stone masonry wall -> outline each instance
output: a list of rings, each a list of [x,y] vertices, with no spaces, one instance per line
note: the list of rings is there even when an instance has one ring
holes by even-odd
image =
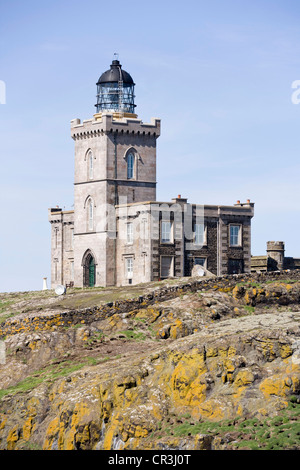
[[[90,324],[96,321],[107,318],[117,313],[124,313],[149,306],[155,303],[174,298],[186,292],[195,292],[199,290],[204,290],[213,289],[218,290],[231,291],[236,287],[238,282],[245,281],[251,282],[282,281],[291,279],[300,281],[300,270],[287,271],[266,272],[260,273],[228,275],[211,278],[201,278],[189,279],[185,282],[170,286],[166,285],[143,296],[136,298],[107,303],[93,308],[89,308],[39,316],[35,315],[24,318],[15,317],[6,321],[0,325],[0,339],[15,334],[25,332],[32,332],[55,328],[63,328],[78,324]]]

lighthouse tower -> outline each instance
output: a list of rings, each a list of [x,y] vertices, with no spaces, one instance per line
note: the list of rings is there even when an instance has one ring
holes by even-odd
[[[107,286],[115,284],[116,276],[116,238],[119,234],[114,231],[114,210],[116,205],[156,200],[156,141],[160,134],[160,119],[152,118],[150,123],[142,123],[135,112],[135,85],[130,74],[123,69],[119,60],[113,59],[110,69],[102,73],[97,83],[97,94],[96,113],[89,119],[82,121],[75,119],[71,121],[71,135],[75,145],[74,217],[74,286]]]

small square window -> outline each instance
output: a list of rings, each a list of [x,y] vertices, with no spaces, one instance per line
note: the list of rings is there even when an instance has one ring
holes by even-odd
[[[206,258],[196,257],[194,259],[194,265],[199,265],[205,267],[206,267]]]

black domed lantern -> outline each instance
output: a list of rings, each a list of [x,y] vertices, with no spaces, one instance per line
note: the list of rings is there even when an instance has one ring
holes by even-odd
[[[119,115],[134,114],[134,110],[136,106],[134,103],[134,87],[135,85],[130,74],[123,70],[119,60],[113,60],[109,70],[108,70],[101,75],[97,83],[97,104],[95,105],[98,113],[107,112],[118,113]]]

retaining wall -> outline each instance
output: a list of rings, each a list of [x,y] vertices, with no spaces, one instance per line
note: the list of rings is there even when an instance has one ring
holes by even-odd
[[[165,286],[143,296],[137,298],[117,301],[85,309],[75,310],[52,314],[29,315],[24,318],[16,317],[7,320],[0,325],[0,339],[12,335],[19,333],[69,327],[78,324],[87,325],[99,320],[102,320],[117,313],[125,313],[152,305],[157,302],[171,299],[185,292],[195,292],[199,290],[219,289],[232,290],[238,282],[246,281],[251,282],[261,282],[292,279],[293,280],[300,280],[300,270],[284,271],[231,275],[225,275],[220,277],[208,278],[190,278],[185,282],[170,286]]]

